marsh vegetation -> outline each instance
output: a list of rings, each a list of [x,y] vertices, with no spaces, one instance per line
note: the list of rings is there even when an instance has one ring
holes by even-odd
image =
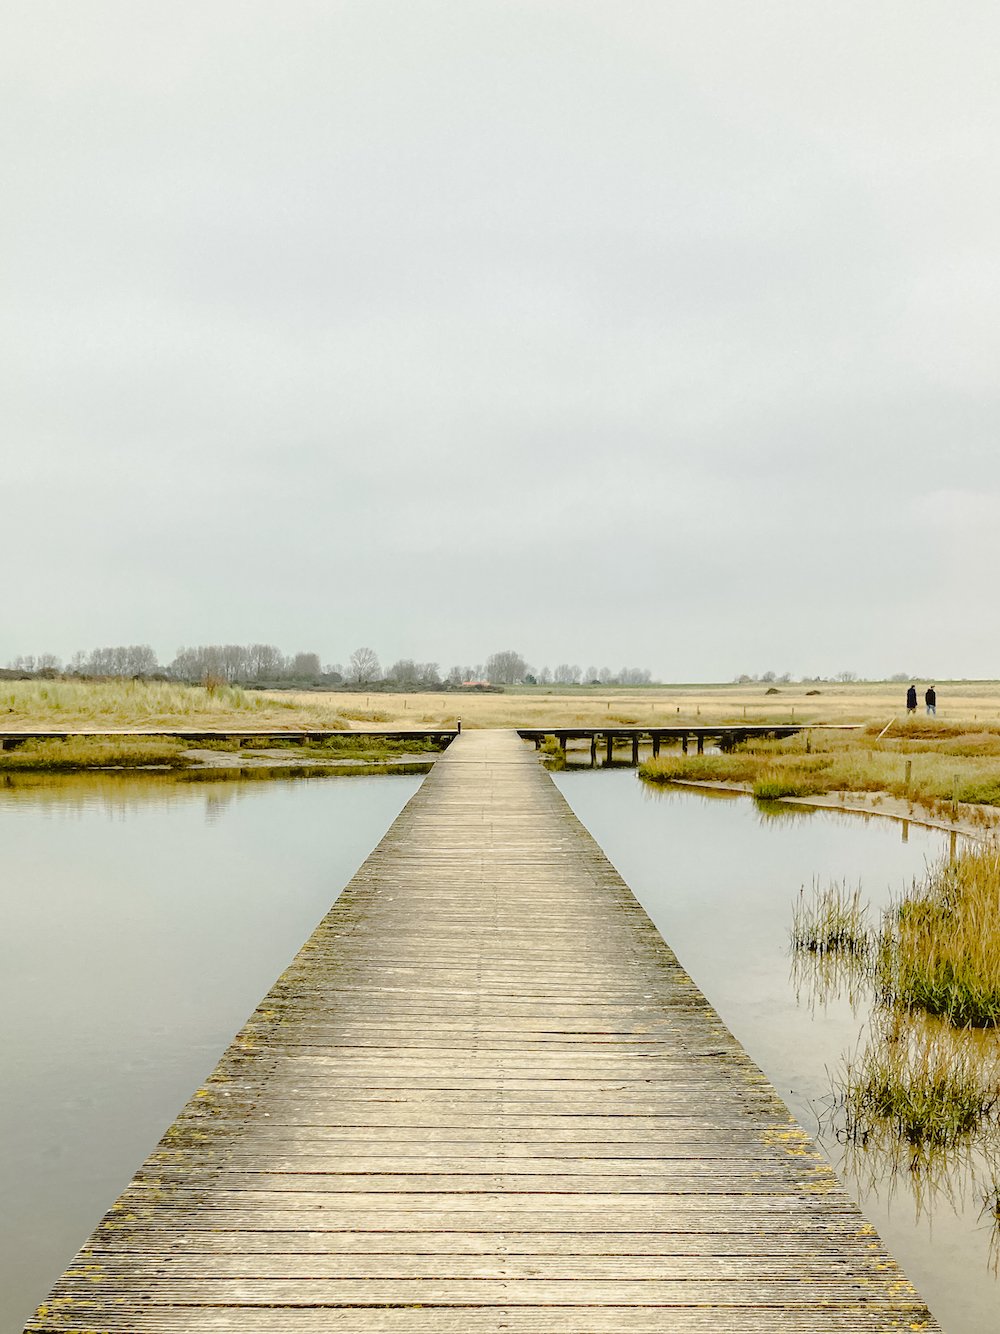
[[[846,1055],[834,1079],[833,1133],[851,1150],[853,1173],[888,1182],[902,1174],[910,1180],[919,1212],[943,1196],[952,1198],[959,1180],[973,1182],[987,1216],[1000,1223],[1000,1210],[990,1208],[1000,1197],[1000,862],[1000,849],[991,842],[970,847],[939,863],[884,910],[878,927],[869,926],[859,891],[817,884],[794,905],[790,937],[795,962],[792,973],[800,992],[810,986],[824,1005],[837,990],[845,987],[854,1005],[865,990],[872,1011],[866,1043],[855,1053]]]
[[[322,767],[339,763],[381,765],[403,757],[419,757],[442,748],[437,743],[420,738],[397,740],[361,733],[342,733],[316,741],[267,737],[250,739],[238,747],[227,738],[192,741],[168,736],[99,735],[27,740],[13,749],[0,751],[0,776],[31,772],[65,772],[88,769],[158,769],[189,770],[205,767],[206,761],[229,762],[233,766],[300,761],[303,766]]]
[[[806,731],[781,740],[755,738],[739,744],[728,753],[696,756],[673,751],[648,760],[640,768],[641,776],[651,782],[709,781],[739,783],[760,800],[816,796],[839,792],[874,793],[899,799],[936,815],[954,816],[957,806],[1000,808],[1000,724],[977,724],[973,731],[959,723],[916,720],[898,723],[883,736],[877,735],[885,724],[870,723],[858,731],[838,732]],[[989,826],[996,820],[990,811],[965,810],[965,818]]]

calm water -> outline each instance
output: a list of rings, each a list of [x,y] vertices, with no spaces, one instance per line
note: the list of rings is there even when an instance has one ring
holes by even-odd
[[[186,784],[148,774],[132,776],[82,776],[0,791],[0,1004],[4,1018],[0,1039],[0,1148],[3,1188],[0,1198],[0,1330],[16,1334],[262,997],[419,785],[420,778],[391,776]]]
[[[899,822],[783,806],[770,817],[747,798],[647,787],[630,770],[553,774],[561,791],[632,889],[682,963],[806,1129],[815,1134],[831,1103],[831,1074],[847,1049],[856,1049],[867,1013],[840,999],[821,1007],[798,1001],[790,976],[788,936],[793,898],[815,878],[861,883],[871,903],[879,907],[948,851],[948,835],[909,824],[905,844]],[[919,1218],[908,1181],[881,1182],[876,1190],[850,1172],[834,1139],[822,1136],[820,1142],[844,1181],[949,1334],[979,1334],[1000,1329],[997,1285],[990,1254],[991,1229],[979,1222],[980,1200],[971,1189],[955,1210],[944,1200]]]
[[[2,852],[0,984],[5,1022],[0,1039],[0,1134],[4,1187],[0,1203],[0,1332],[16,1333],[257,1003],[419,784],[418,778],[390,776],[186,785],[166,777],[89,775],[0,790],[0,847]],[[792,899],[815,876],[862,883],[873,903],[882,903],[946,850],[946,837],[911,825],[906,844],[897,823],[818,811],[768,819],[750,800],[645,788],[629,770],[555,774],[559,787],[626,879],[684,964],[805,1126],[814,1132],[831,1090],[827,1071],[856,1040],[865,1019],[844,1000],[820,1009],[796,1002],[786,945]],[[950,1334],[1000,1330],[987,1230],[976,1225],[977,1207],[958,1215],[945,1207],[919,1222],[905,1188],[893,1201],[846,1181]]]

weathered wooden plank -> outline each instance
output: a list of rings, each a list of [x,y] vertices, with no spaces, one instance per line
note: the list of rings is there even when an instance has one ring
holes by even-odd
[[[107,1308],[96,1323],[71,1305],[46,1312],[44,1328],[64,1334],[256,1334],[584,1334],[678,1334],[856,1334],[880,1334],[884,1331],[930,1331],[937,1328],[926,1308],[890,1310],[867,1307],[861,1300],[832,1309],[823,1305],[788,1307],[648,1307],[538,1306],[532,1307],[468,1305],[456,1308],[443,1306],[323,1308],[208,1308],[156,1306],[131,1309]]]
[[[511,733],[468,733],[457,739],[162,1140],[28,1327],[33,1331],[92,1331],[388,1334],[609,1334],[868,1331],[937,1327],[907,1281],[767,1082],[725,1028],[534,759]]]
[[[782,1232],[762,1226],[746,1233],[685,1231],[676,1235],[665,1231],[528,1232],[464,1231],[359,1231],[337,1230],[334,1238],[329,1231],[278,1231],[268,1232],[151,1228],[144,1234],[142,1249],[137,1251],[138,1232],[103,1235],[99,1244],[80,1251],[77,1264],[91,1257],[104,1261],[125,1254],[133,1264],[143,1263],[151,1256],[199,1252],[210,1256],[291,1255],[437,1257],[450,1255],[568,1257],[575,1262],[590,1256],[609,1258],[647,1255],[656,1257],[731,1256],[745,1257],[778,1256],[789,1259],[798,1255],[813,1256],[825,1231]],[[839,1242],[839,1252],[873,1264],[870,1233],[864,1232],[853,1238],[843,1235]]]
[[[79,1257],[64,1277],[75,1280],[84,1289],[123,1275],[135,1279],[180,1282],[203,1280],[347,1280],[466,1280],[499,1279],[542,1280],[724,1281],[728,1283],[803,1281],[822,1283],[840,1282],[821,1257],[795,1252],[779,1256],[703,1254],[699,1257],[643,1253],[631,1256],[509,1254],[502,1243],[496,1254],[369,1252],[347,1254],[316,1252],[303,1255],[231,1253],[211,1256],[185,1248],[128,1256],[105,1252],[89,1252]],[[856,1254],[851,1279],[881,1275],[877,1263]]]
[[[866,1303],[895,1310],[920,1308],[923,1304],[895,1269],[891,1295],[867,1275],[838,1275],[786,1281],[761,1279],[703,1280],[566,1280],[502,1278],[460,1279],[361,1278],[357,1279],[261,1279],[245,1276],[234,1280],[202,1278],[188,1280],[137,1276],[145,1301],[169,1305],[356,1307],[360,1305],[522,1305],[671,1306],[708,1305],[720,1307],[761,1306],[813,1306],[819,1303],[854,1303],[862,1297]],[[85,1278],[64,1277],[60,1294],[72,1299],[82,1312],[102,1313],[115,1305],[106,1277],[97,1273],[92,1284]]]

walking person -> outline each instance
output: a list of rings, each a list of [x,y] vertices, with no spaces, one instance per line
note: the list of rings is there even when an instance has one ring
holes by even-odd
[[[918,703],[915,683],[911,683],[908,689],[906,697],[906,709],[908,715],[915,715],[917,710]]]
[[[926,712],[927,716],[936,715],[936,692],[933,684],[928,687],[925,693]]]

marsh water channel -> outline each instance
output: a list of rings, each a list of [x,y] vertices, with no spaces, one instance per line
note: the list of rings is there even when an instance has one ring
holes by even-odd
[[[16,1333],[264,994],[419,785],[420,777],[387,775],[184,782],[167,775],[121,773],[47,778],[0,789],[0,993],[5,1021],[0,1032],[0,1148],[4,1188],[0,1199],[0,1334]],[[831,1106],[831,1071],[861,1039],[867,1003],[831,998],[821,1005],[793,978],[787,943],[793,899],[812,879],[861,882],[873,905],[884,904],[948,850],[946,834],[888,820],[792,807],[761,808],[747,798],[643,785],[631,769],[555,773],[559,788],[634,891],[684,965],[808,1131],[823,1129]],[[907,1179],[871,1177],[867,1164],[849,1162],[828,1128],[821,1145],[949,1334],[999,1329],[989,1223],[981,1221],[977,1190],[957,1174],[956,1196],[919,1209]]]

